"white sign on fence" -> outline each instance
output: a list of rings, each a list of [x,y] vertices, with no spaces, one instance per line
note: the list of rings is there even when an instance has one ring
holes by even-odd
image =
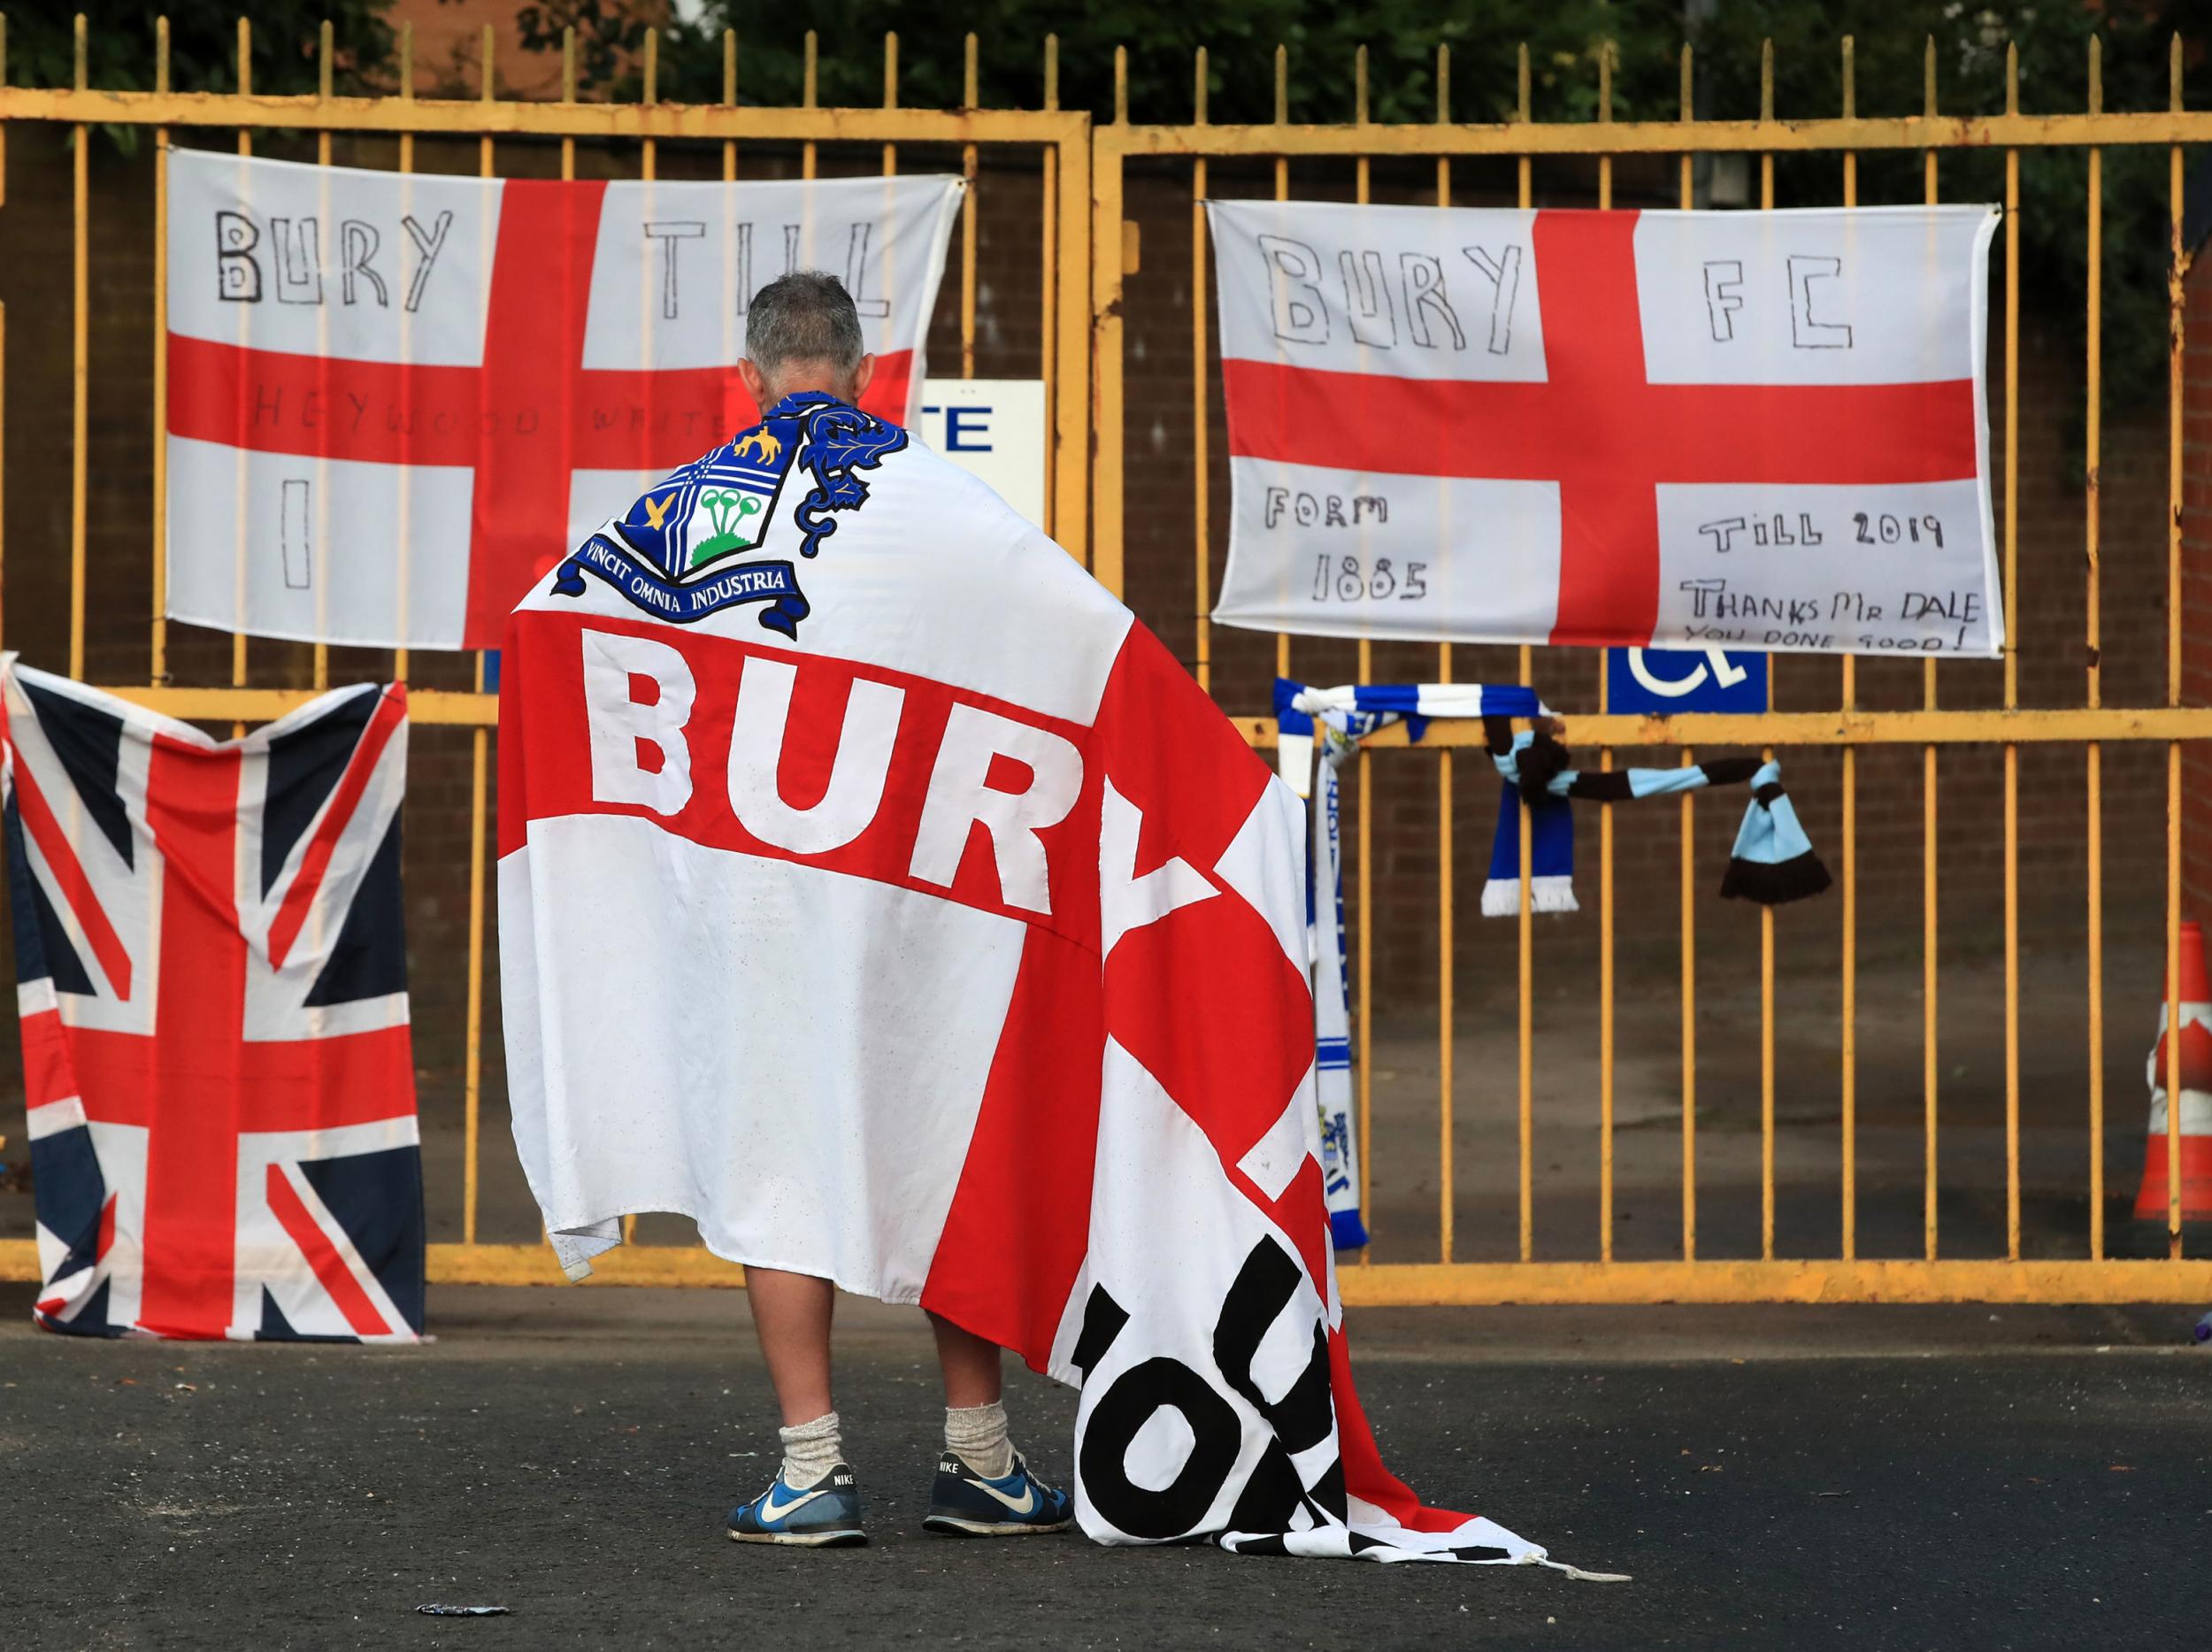
[[[1023,380],[931,380],[924,384],[914,434],[943,457],[986,481],[1007,503],[1041,527],[1045,519],[1047,410],[1043,381]]]

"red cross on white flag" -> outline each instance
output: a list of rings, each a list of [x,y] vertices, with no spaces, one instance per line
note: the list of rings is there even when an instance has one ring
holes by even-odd
[[[1992,210],[1972,206],[1726,213],[1457,210],[1315,203],[1209,203],[1219,265],[1225,390],[1235,501],[1230,557],[1215,619],[1236,626],[1325,635],[1583,645],[1666,644],[1759,650],[1994,655],[2004,642],[1987,476],[1985,285]]]
[[[311,166],[180,150],[169,155],[167,613],[174,619],[257,634],[342,643],[446,649],[496,647],[503,618],[533,580],[657,478],[726,440],[758,416],[736,374],[751,294],[788,269],[827,269],[853,292],[879,370],[863,406],[906,424],[922,380],[922,348],[963,184],[946,176],[748,183],[486,180]]]

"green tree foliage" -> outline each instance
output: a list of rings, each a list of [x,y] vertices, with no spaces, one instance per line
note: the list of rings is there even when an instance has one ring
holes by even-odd
[[[66,87],[73,77],[73,13],[81,8],[87,15],[88,83],[107,89],[152,89],[156,81],[156,20],[165,14],[170,23],[171,87],[177,91],[234,92],[237,86],[237,21],[242,16],[250,23],[252,82],[257,94],[313,93],[319,87],[317,50],[320,23],[326,18],[334,26],[334,80],[339,91],[380,90],[392,82],[394,34],[384,19],[391,0],[324,0],[304,6],[296,0],[109,0],[73,8],[59,0],[19,0],[6,6],[9,81],[18,85]]]

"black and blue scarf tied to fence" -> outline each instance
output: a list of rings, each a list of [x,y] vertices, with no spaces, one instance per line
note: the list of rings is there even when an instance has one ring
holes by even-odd
[[[1536,911],[1578,911],[1573,890],[1573,802],[1617,803],[1681,794],[1717,785],[1749,783],[1753,795],[1721,885],[1721,895],[1772,906],[1816,895],[1830,887],[1831,877],[1811,846],[1780,783],[1779,764],[1754,757],[1728,757],[1682,767],[1589,771],[1573,769],[1552,715],[1526,687],[1467,684],[1357,685],[1320,689],[1279,679],[1275,693],[1281,772],[1302,796],[1309,791],[1316,722],[1324,723],[1340,738],[1356,741],[1390,722],[1405,721],[1409,741],[1418,741],[1433,718],[1478,716],[1484,723],[1486,746],[1503,783],[1482,910],[1485,916],[1510,916],[1521,910],[1521,805],[1526,804],[1530,833],[1529,902]],[[1516,718],[1532,721],[1533,728],[1516,733]]]

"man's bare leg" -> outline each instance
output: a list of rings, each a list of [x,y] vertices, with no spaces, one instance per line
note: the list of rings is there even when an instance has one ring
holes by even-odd
[[[1033,1474],[1011,1443],[1002,1395],[1001,1348],[931,1313],[946,1397],[945,1456],[941,1461],[924,1529],[946,1534],[1003,1536],[1063,1530],[1072,1522],[1070,1498]]]
[[[840,1546],[864,1541],[860,1501],[849,1465],[845,1464],[838,1416],[832,1408],[831,1336],[835,1288],[828,1279],[774,1270],[749,1268],[747,1279],[753,1318],[781,1414],[782,1461],[767,1492],[731,1511],[730,1535],[740,1541]]]
[[[929,1315],[935,1338],[948,1409],[965,1409],[998,1403],[1002,1396],[1000,1347],[933,1313]]]
[[[832,1412],[831,1341],[834,1287],[829,1279],[756,1267],[747,1269],[747,1285],[755,1325],[785,1427],[795,1427]]]
[[[995,1479],[1012,1472],[1014,1458],[1002,1399],[1001,1349],[997,1346],[932,1313],[946,1401],[946,1446],[973,1470]]]

